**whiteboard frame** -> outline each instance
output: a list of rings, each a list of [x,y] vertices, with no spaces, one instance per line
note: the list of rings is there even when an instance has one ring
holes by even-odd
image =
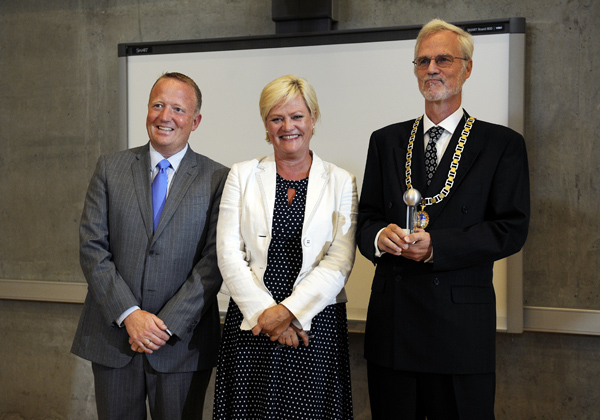
[[[322,33],[271,35],[265,36],[123,44],[119,44],[119,98],[120,132],[122,139],[127,139],[127,148],[139,145],[130,140],[129,93],[131,88],[128,76],[131,65],[130,61],[137,57],[156,56],[168,54],[211,53],[229,51],[280,49],[311,47],[315,50],[320,46],[385,42],[403,40],[414,40],[421,26],[402,27],[337,31]],[[507,19],[454,23],[474,34],[476,45],[479,36],[503,34],[508,34],[508,97],[506,121],[499,121],[523,134],[525,58],[525,18],[512,18]],[[523,303],[522,254],[519,253],[497,263],[506,277],[503,281],[504,287],[500,287],[495,283],[498,298],[497,307],[498,318],[496,330],[513,333],[521,333],[523,329]],[[366,317],[366,307],[354,308],[349,301],[348,314],[350,323],[360,331]],[[364,267],[366,259],[357,251],[357,267]],[[418,115],[402,115],[389,123],[405,120]],[[384,125],[375,123],[368,128],[372,131]],[[468,98],[470,88],[466,85],[463,98]],[[143,126],[139,116],[135,116],[136,126]],[[355,173],[360,185],[363,173]],[[485,120],[495,122],[493,118],[477,116]],[[206,153],[202,149],[192,146],[197,152]],[[175,68],[171,67],[162,71],[179,71]],[[479,112],[486,107],[472,107]],[[321,154],[319,145],[315,145],[317,153]],[[476,66],[473,74],[477,75],[477,59],[475,59]],[[476,48],[475,57],[482,54]],[[255,155],[267,154],[260,150]],[[199,82],[204,95],[205,87]],[[333,161],[343,167],[345,163]],[[255,87],[261,90],[264,84]],[[208,151],[208,157],[215,157]],[[320,89],[315,85],[318,95]],[[229,165],[234,162],[222,162]],[[365,136],[364,143],[369,139]]]

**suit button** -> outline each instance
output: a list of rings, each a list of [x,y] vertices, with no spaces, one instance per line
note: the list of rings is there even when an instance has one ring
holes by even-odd
[[[439,280],[438,278],[434,278],[433,282],[434,284],[434,285],[438,286],[439,284]]]
[[[461,209],[461,210],[463,214],[467,214],[468,212],[468,208],[465,206],[464,205]]]
[[[388,207],[390,210],[393,206],[393,203],[391,202],[388,203]]]
[[[312,245],[312,241],[311,238],[307,237],[306,236],[303,240],[303,244],[305,247],[309,247]]]
[[[402,279],[403,278],[399,275],[395,277],[395,280],[398,284]]]

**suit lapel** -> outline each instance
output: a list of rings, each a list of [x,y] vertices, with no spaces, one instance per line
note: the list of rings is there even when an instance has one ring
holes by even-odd
[[[189,146],[188,149],[182,160],[172,181],[164,208],[157,229],[154,237],[158,237],[176,211],[190,186],[198,175],[200,168],[198,167],[194,152]]]
[[[150,183],[150,157],[148,144],[144,147],[141,147],[136,155],[136,158],[133,162],[131,167],[134,185],[135,190],[143,222],[146,228],[146,232],[149,238],[153,235],[153,224],[152,203]]]
[[[317,155],[313,153],[313,161],[309,173],[309,180],[307,190],[307,194],[305,206],[305,215],[304,226],[308,226],[318,208],[319,203],[329,180],[329,175],[322,160]]]
[[[427,207],[426,210],[433,222],[450,200],[462,181],[468,173],[481,150],[482,144],[482,139],[477,137],[477,120],[472,128],[459,161],[459,166],[457,170],[453,185],[448,196],[438,203]],[[461,120],[456,129],[447,147],[443,157],[436,171],[431,184],[427,192],[427,197],[432,197],[439,193],[445,185],[448,175],[451,163],[459,140],[463,132],[464,125],[466,120],[469,116],[465,110],[465,115]]]
[[[413,145],[411,164],[411,183],[413,188],[424,194],[426,186],[425,166],[424,161],[423,132],[423,124],[420,122]],[[406,169],[405,165],[406,159],[406,155],[411,132],[414,121],[412,121],[410,127],[403,138],[398,139],[398,146],[393,149],[396,171],[399,183],[403,194],[406,190]]]
[[[271,232],[272,228],[272,218],[274,207],[276,192],[276,166],[273,155],[270,155],[260,161],[257,167],[256,178],[262,198],[265,219],[267,223],[268,232]]]
[[[258,164],[256,178],[261,194],[269,233],[272,228],[272,220],[276,191],[276,165],[272,154]],[[309,180],[305,208],[305,218],[304,225],[307,226],[316,212],[325,188],[329,180],[329,175],[325,167],[323,162],[317,155],[313,153],[313,160],[309,174]]]

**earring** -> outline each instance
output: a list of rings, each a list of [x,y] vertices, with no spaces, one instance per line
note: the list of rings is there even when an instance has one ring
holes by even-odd
[[[312,130],[312,135],[316,134],[315,133],[315,128],[313,125]]]

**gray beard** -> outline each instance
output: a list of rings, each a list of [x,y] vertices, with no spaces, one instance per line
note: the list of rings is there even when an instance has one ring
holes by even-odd
[[[462,83],[455,87],[455,89],[451,90],[444,85],[444,89],[433,92],[432,90],[420,89],[421,93],[425,99],[425,100],[430,101],[442,101],[454,96],[460,93],[462,89]]]

